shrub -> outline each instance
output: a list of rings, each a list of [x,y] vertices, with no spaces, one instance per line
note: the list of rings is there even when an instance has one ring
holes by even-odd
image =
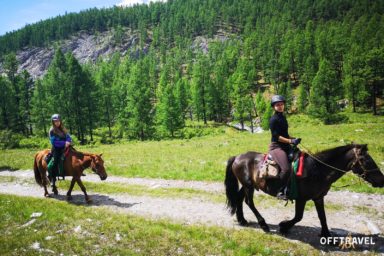
[[[0,148],[3,149],[7,149],[18,148],[19,146],[19,144],[23,137],[23,135],[14,133],[12,131],[8,130],[1,130],[0,133]]]

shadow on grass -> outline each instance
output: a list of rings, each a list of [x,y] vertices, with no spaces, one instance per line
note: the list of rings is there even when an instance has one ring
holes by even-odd
[[[367,251],[380,254],[384,252],[384,237],[381,235],[368,235],[360,233],[356,233],[352,231],[343,229],[334,229],[330,230],[333,237],[344,237],[342,238],[351,237],[356,239],[359,238],[364,238],[368,239],[367,244],[351,244],[340,245],[340,238],[336,245],[330,245],[324,244],[325,240],[321,241],[321,237],[319,235],[321,231],[321,227],[310,227],[306,226],[296,225],[286,234],[279,233],[279,225],[270,225],[270,234],[274,234],[285,238],[289,240],[300,241],[304,243],[308,244],[314,248],[326,252],[345,252],[343,253],[362,252]],[[249,227],[254,228],[260,229],[258,223],[254,222],[250,222]]]
[[[51,194],[50,198],[56,199],[62,201],[66,201],[69,203],[77,205],[88,206],[115,206],[125,208],[129,208],[135,205],[140,203],[141,202],[135,203],[123,203],[116,200],[115,199],[105,195],[97,194],[92,194],[88,196],[91,198],[92,202],[88,204],[85,202],[85,198],[83,194],[73,194],[72,196],[72,200],[68,201],[66,195],[55,195]]]

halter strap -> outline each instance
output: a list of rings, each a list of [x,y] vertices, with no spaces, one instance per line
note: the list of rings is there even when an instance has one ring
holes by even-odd
[[[379,170],[381,169],[377,168],[367,170],[361,162],[359,155],[358,155],[356,147],[353,148],[353,149],[356,159],[351,166],[351,168],[355,166],[358,163],[362,169],[363,170],[363,174],[362,174],[358,176],[365,177],[368,172],[377,171],[375,170]]]

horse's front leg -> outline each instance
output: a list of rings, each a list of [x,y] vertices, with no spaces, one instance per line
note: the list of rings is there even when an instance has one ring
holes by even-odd
[[[92,201],[91,198],[87,195],[85,186],[83,184],[80,178],[81,177],[78,177],[77,182],[84,194],[86,202],[89,203],[93,202]]]
[[[295,205],[295,217],[292,219],[287,221],[283,221],[279,223],[280,231],[283,234],[288,232],[290,228],[291,228],[297,223],[302,220],[305,206],[306,205],[306,201],[304,200],[296,200]]]
[[[71,193],[73,189],[74,185],[76,181],[75,177],[73,177],[71,181],[69,189],[67,193],[67,200],[71,200],[72,198]]]
[[[331,235],[327,225],[326,217],[325,213],[324,204],[324,197],[319,198],[321,199],[313,200],[315,204],[317,212],[321,225],[322,228],[320,236],[323,237],[330,237]]]

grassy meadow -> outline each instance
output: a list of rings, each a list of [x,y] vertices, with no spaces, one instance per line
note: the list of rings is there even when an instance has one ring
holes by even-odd
[[[108,210],[70,204],[52,199],[48,204],[47,200],[0,195],[0,229],[3,233],[0,237],[0,249],[1,255],[104,255],[319,255],[317,251],[306,244],[287,241],[276,235],[267,234],[253,229],[240,230],[177,224],[173,224],[166,221],[153,221],[125,214],[113,213]],[[40,217],[35,218],[35,223],[26,224],[32,220],[31,215],[36,212],[43,213]]]
[[[75,146],[78,150],[87,152],[102,153],[108,174],[129,177],[141,177],[209,181],[223,181],[226,162],[229,157],[248,151],[266,152],[270,139],[270,132],[268,131],[258,134],[251,134],[247,132],[241,132],[229,127],[219,127],[224,132],[210,135],[181,140],[180,139],[157,141],[132,141],[118,144],[85,146]],[[314,152],[354,142],[368,145],[370,153],[381,169],[384,164],[384,141],[380,138],[384,137],[384,116],[375,116],[368,114],[356,114],[348,113],[349,123],[334,125],[323,125],[318,121],[303,115],[296,115],[289,117],[290,135],[302,138],[302,146]],[[37,150],[18,149],[14,150],[1,150],[0,169],[32,169],[33,157]],[[335,189],[345,185],[349,185],[346,189],[358,192],[383,193],[382,189],[375,189],[357,179],[353,174],[347,174],[335,184]]]

